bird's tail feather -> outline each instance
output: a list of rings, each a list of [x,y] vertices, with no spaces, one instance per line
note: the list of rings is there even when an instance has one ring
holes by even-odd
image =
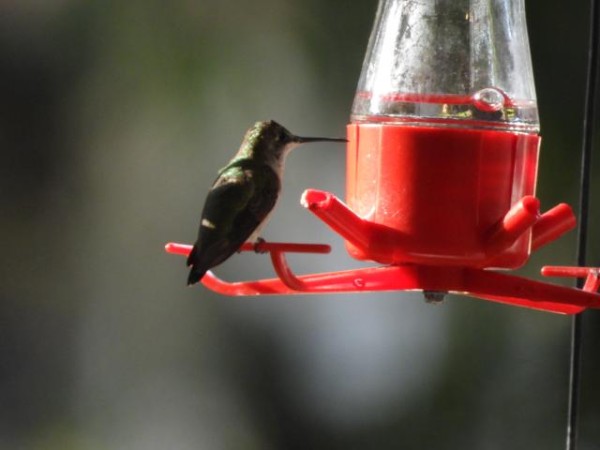
[[[194,245],[188,256],[186,261],[186,265],[189,267],[193,265],[196,259],[198,252],[196,245]]]
[[[188,276],[187,283],[188,287],[200,281],[205,274],[207,270],[206,269],[202,269],[196,266],[192,266],[192,267]]]
[[[203,277],[207,270],[200,267],[197,263],[198,250],[195,245],[188,256],[187,261],[187,266],[191,268],[190,272],[188,276],[187,285],[190,286],[200,281],[202,277]]]

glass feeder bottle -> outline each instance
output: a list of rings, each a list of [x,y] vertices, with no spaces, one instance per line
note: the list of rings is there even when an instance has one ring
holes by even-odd
[[[539,121],[523,0],[380,0],[352,109],[351,122],[348,126],[347,177],[347,205],[361,218],[393,232],[394,239],[373,240],[368,253],[346,243],[352,257],[390,264],[416,263],[430,265],[453,265],[475,267],[517,268],[529,258],[531,235],[530,229],[508,245],[495,244],[491,236],[508,211],[520,200],[535,193],[539,139]]]

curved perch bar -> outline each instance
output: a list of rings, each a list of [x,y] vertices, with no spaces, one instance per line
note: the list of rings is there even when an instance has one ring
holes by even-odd
[[[296,291],[308,291],[309,287],[301,280],[295,276],[289,267],[284,253],[279,251],[271,251],[271,260],[275,271],[281,281],[290,289]]]
[[[600,288],[600,268],[582,267],[558,266],[544,266],[541,271],[542,275],[550,277],[562,277],[585,278],[585,281],[582,290],[589,292],[597,292]]]
[[[235,296],[312,294],[389,291],[434,291],[461,294],[507,304],[563,314],[575,314],[587,308],[596,308],[600,306],[600,295],[596,293],[600,285],[598,268],[544,268],[543,275],[588,277],[583,290],[550,284],[486,270],[471,268],[410,265],[373,267],[328,273],[297,276],[293,274],[286,261],[283,253],[277,250],[287,244],[270,243],[271,256],[278,278],[230,283],[222,280],[209,271],[201,281],[206,287],[220,294]],[[190,250],[192,246],[170,243],[165,247],[168,252],[185,256]],[[306,251],[311,244],[298,244]],[[323,250],[322,246],[314,248]]]

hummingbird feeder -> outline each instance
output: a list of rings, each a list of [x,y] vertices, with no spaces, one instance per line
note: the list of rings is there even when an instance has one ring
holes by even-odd
[[[541,214],[539,201],[535,196],[540,141],[539,121],[523,0],[479,0],[420,2],[405,0],[380,0],[347,129],[346,203],[331,193],[308,188],[302,196],[301,203],[344,239],[348,253],[356,259],[376,262],[377,266],[335,272],[295,276],[284,259],[287,252],[327,253],[331,248],[322,244],[259,243],[260,249],[270,253],[277,278],[239,282],[225,282],[209,271],[201,281],[206,287],[224,295],[254,295],[421,290],[428,300],[440,299],[447,293],[457,293],[502,303],[567,314],[600,307],[599,268],[569,267],[543,267],[542,275],[586,278],[582,290],[536,281],[505,273],[525,264],[533,252],[575,227],[576,219],[569,205],[560,204]],[[186,255],[192,246],[171,243],[166,246],[168,252]],[[241,250],[255,249],[247,244]]]

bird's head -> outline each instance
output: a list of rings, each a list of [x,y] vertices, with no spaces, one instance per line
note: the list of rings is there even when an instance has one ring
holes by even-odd
[[[284,127],[273,120],[257,122],[248,130],[245,141],[253,148],[254,155],[265,157],[266,159],[279,161],[286,155],[288,151],[297,146],[304,143],[325,141],[346,142],[346,139],[338,138],[304,137],[297,136],[293,134]]]

